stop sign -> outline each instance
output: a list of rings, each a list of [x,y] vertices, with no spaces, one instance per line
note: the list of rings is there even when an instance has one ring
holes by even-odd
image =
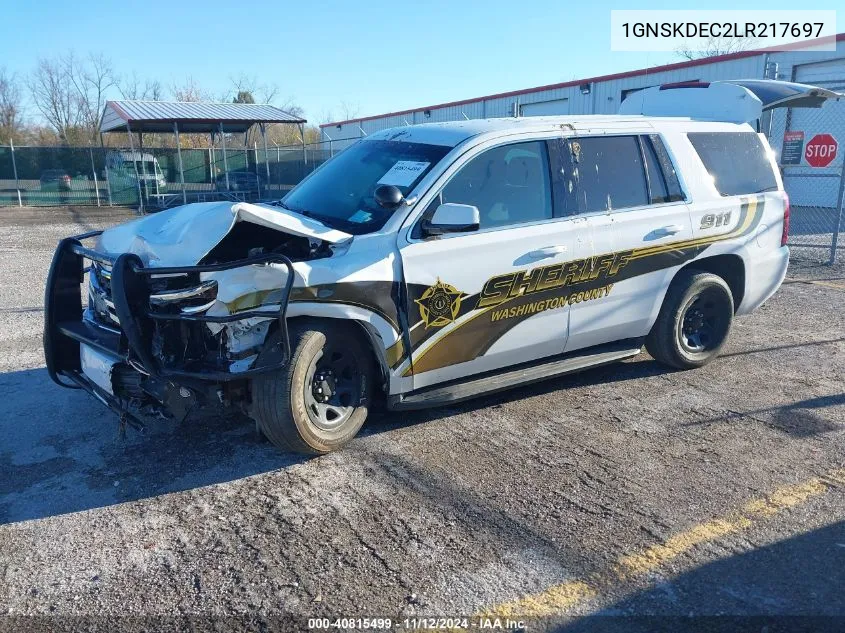
[[[820,168],[828,166],[836,157],[838,148],[838,144],[834,137],[827,133],[822,133],[814,136],[806,145],[804,155],[808,164],[813,167]]]

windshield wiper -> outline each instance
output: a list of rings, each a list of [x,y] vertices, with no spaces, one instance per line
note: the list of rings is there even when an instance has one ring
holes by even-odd
[[[274,205],[297,214],[312,218],[315,218],[315,215],[309,211],[296,209],[292,208],[285,204],[282,200],[278,200],[273,203]]]
[[[351,229],[360,228],[360,224],[329,216],[321,215],[308,210],[295,209],[285,205],[281,200],[273,203],[293,213],[314,219],[331,228],[339,228]]]
[[[297,209],[292,208],[279,201],[279,206],[286,210],[290,211],[293,213],[307,217],[321,222],[330,226],[332,225],[326,220],[334,220],[334,218],[328,218],[307,210]]]

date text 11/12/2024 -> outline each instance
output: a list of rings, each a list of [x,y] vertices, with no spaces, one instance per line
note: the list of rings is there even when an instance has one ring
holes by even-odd
[[[308,630],[390,630],[394,629],[414,631],[427,630],[457,631],[464,630],[498,630],[525,631],[526,625],[525,621],[505,618],[482,616],[470,617],[416,617],[393,620],[389,618],[308,618]]]

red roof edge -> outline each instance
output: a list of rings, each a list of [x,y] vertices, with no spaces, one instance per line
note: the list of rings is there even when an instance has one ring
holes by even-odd
[[[392,112],[321,124],[318,126],[322,129],[335,126],[361,122],[394,116],[409,114],[415,112],[468,104],[484,100],[501,98],[575,86],[585,83],[607,81],[699,66],[714,63],[756,56],[771,52],[796,49],[803,49],[807,47],[828,43],[835,37],[835,41],[845,41],[845,33],[840,33],[833,36],[828,36],[805,42],[798,42],[790,45],[750,50],[687,61],[599,76],[482,96]]]
[[[105,102],[105,107],[111,107],[118,115],[121,118],[125,121],[130,122],[131,120],[128,114],[120,107],[116,101],[109,100]]]

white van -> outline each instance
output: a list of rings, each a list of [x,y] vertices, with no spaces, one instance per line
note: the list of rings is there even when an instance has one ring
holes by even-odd
[[[129,196],[137,198],[138,185],[140,181],[142,192],[145,198],[162,194],[167,192],[167,184],[165,176],[155,156],[150,153],[143,153],[136,151],[108,151],[105,158],[105,174],[113,197]]]
[[[359,431],[374,400],[396,410],[435,406],[631,357],[645,347],[658,362],[680,370],[700,367],[720,354],[734,318],[755,310],[779,288],[788,265],[789,204],[769,143],[746,121],[758,119],[766,102],[748,87],[696,85],[644,91],[623,115],[477,120],[403,127],[370,135],[334,157],[275,204],[204,203],[175,208],[103,231],[65,239],[56,252],[47,287],[44,338],[48,372],[57,383],[87,390],[128,420],[136,422],[126,404],[158,403],[180,418],[196,404],[240,406],[253,417],[270,440],[281,447],[318,454],[341,447]],[[85,260],[91,260],[87,310],[78,310]],[[766,89],[809,94],[804,88],[769,81]],[[698,118],[677,116],[687,109]]]

